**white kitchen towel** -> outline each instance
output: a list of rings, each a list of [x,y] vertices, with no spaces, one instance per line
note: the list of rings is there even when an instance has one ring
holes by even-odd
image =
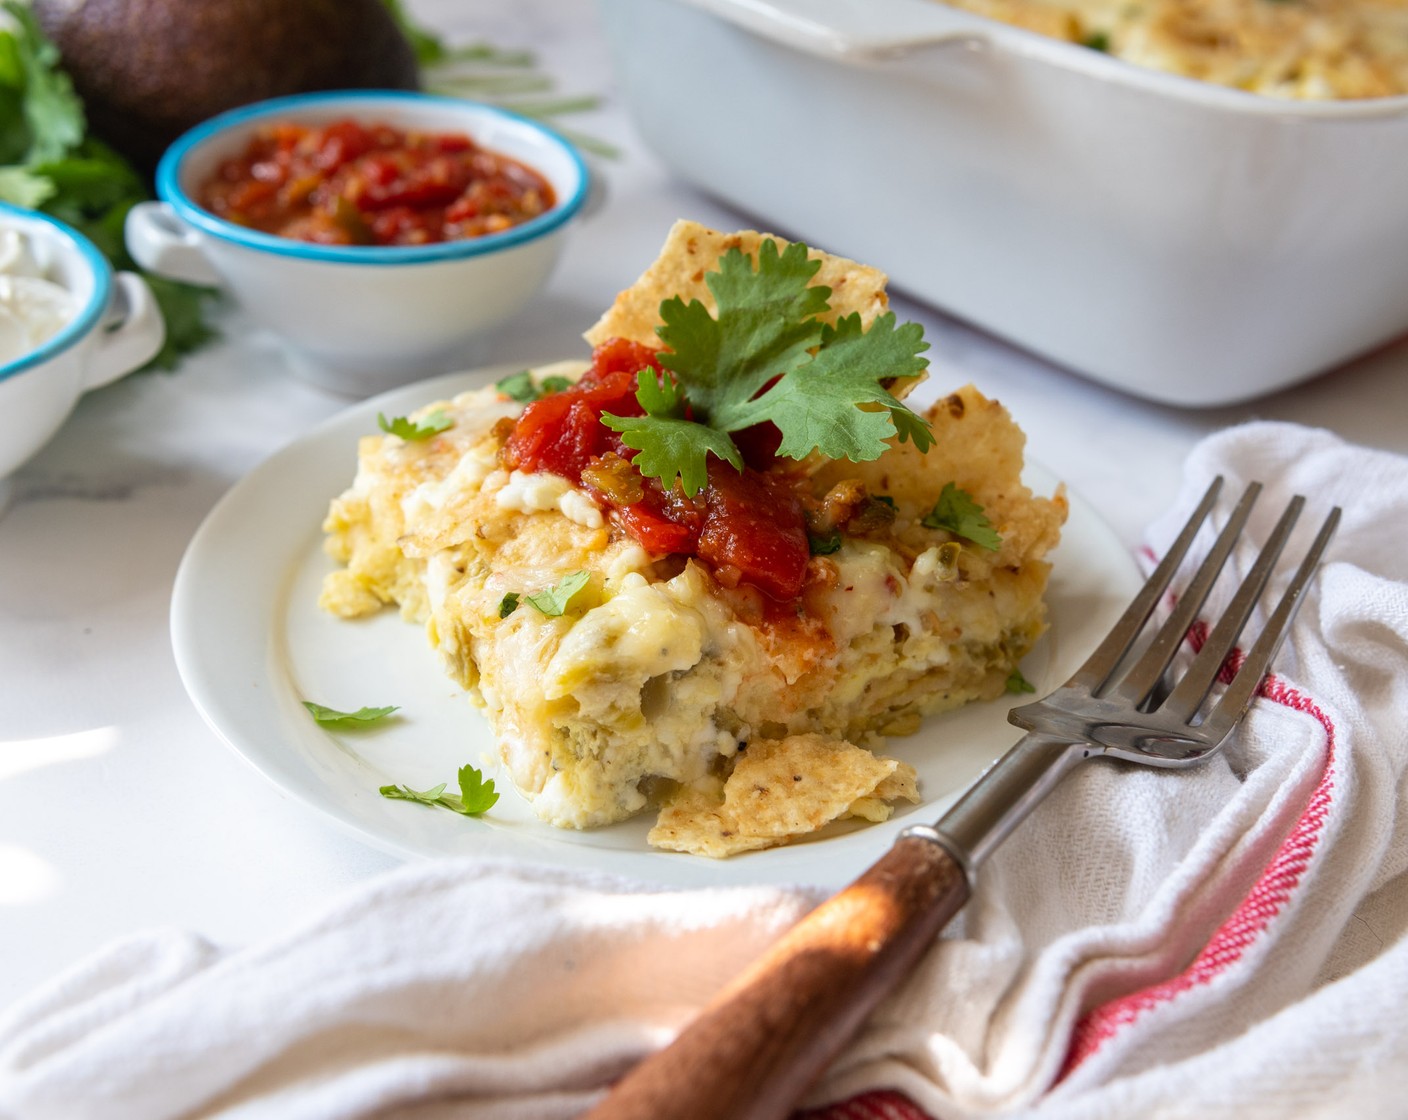
[[[1349,446],[1329,434],[1286,424],[1251,424],[1211,437],[1190,456],[1183,499],[1149,533],[1151,555],[1165,545],[1213,474],[1225,474],[1232,495],[1251,477],[1267,483],[1253,535],[1260,537],[1292,491],[1309,496],[1308,522],[1341,504],[1345,522],[1253,714],[1221,757],[1192,772],[1168,773],[1097,761],[1076,772],[992,858],[965,913],[827,1075],[810,1100],[831,1120],[917,1117],[905,1097],[933,1117],[1394,1117],[1408,1115],[1408,644],[1408,459]],[[226,950],[184,931],[152,931],[107,948],[0,1015],[0,1117],[16,1120],[208,1117],[301,1120],[382,1116],[556,1118],[578,1114],[634,1059],[658,1045],[819,896],[765,887],[676,892],[554,870],[457,860],[413,864],[351,892],[308,923],[262,944]],[[1218,586],[1208,615],[1228,594]]]

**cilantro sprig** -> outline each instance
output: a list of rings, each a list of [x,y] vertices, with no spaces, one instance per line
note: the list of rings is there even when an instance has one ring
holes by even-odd
[[[499,796],[494,787],[494,780],[484,778],[481,771],[471,765],[465,765],[457,771],[458,794],[446,792],[449,783],[441,783],[429,790],[419,791],[400,785],[387,785],[379,787],[380,794],[387,799],[411,801],[429,806],[441,807],[466,816],[478,816],[494,806]]]
[[[58,50],[44,34],[28,4],[5,0],[0,5],[11,26],[0,26],[0,199],[23,208],[41,210],[84,233],[118,270],[141,271],[126,250],[122,229],[130,207],[151,197],[145,183],[126,160],[89,133],[84,106],[62,66]],[[165,343],[148,365],[161,369],[175,369],[183,356],[218,336],[206,319],[206,304],[219,297],[217,291],[142,272],[161,310],[166,328]]]
[[[417,421],[403,416],[388,418],[382,413],[378,412],[378,425],[382,431],[400,438],[408,442],[416,442],[423,441],[453,426],[454,421],[444,410],[436,408]]]
[[[600,419],[638,453],[632,462],[641,473],[672,486],[677,478],[688,495],[704,488],[710,454],[741,470],[744,460],[730,433],[770,421],[783,435],[777,455],[800,460],[815,451],[828,458],[866,461],[881,457],[894,435],[924,451],[934,442],[930,426],[889,391],[891,381],[917,376],[927,365],[922,328],[914,323],[898,324],[893,313],[881,314],[865,329],[857,312],[828,324],[819,317],[828,310],[831,288],[809,283],[821,265],[800,242],[782,249],[771,238],[761,243],[756,263],[738,248],[727,251],[706,280],[718,308],[714,315],[699,300],[668,299],[660,305],[663,378],[642,370],[636,396],[646,415],[632,418],[606,413]]]
[[[1001,536],[996,532],[981,506],[964,490],[949,482],[944,487],[932,510],[922,518],[921,524],[927,528],[942,529],[991,551],[997,551],[1001,546]]]
[[[508,592],[501,599],[498,610],[499,618],[507,618],[523,602],[527,602],[547,617],[559,617],[565,614],[571,602],[581,590],[587,586],[591,576],[585,571],[578,571],[568,575],[551,587],[532,593]]]

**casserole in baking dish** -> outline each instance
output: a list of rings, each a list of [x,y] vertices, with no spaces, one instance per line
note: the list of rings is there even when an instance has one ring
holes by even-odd
[[[926,0],[601,0],[619,82],[643,139],[676,174],[786,234],[849,257],[885,260],[894,286],[1110,386],[1158,401],[1199,408],[1250,399],[1308,378],[1408,329],[1408,96],[1339,101],[1296,101],[1267,97],[1138,67],[1092,50]]]

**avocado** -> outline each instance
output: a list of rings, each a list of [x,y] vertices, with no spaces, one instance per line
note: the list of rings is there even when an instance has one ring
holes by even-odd
[[[150,175],[164,149],[185,130],[220,112],[274,96],[328,89],[360,88],[415,89],[420,85],[415,52],[382,0],[33,0],[33,10],[43,30],[54,42],[86,110],[91,131],[129,159],[142,173]]]

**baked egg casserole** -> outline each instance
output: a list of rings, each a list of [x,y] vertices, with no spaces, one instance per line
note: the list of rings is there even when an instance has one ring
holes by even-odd
[[[1384,97],[1408,93],[1408,5],[1402,0],[947,0],[954,6],[1049,36],[1100,49],[1133,64],[1264,95],[1296,99],[1350,99]]]
[[[545,823],[582,830],[657,810],[652,846],[716,857],[788,843],[841,820],[884,821],[897,801],[919,801],[913,767],[880,754],[886,736],[915,732],[925,715],[1002,695],[1044,627],[1048,560],[1067,512],[1063,493],[1041,498],[1022,483],[1023,436],[1002,405],[965,386],[917,416],[900,400],[923,372],[921,331],[888,313],[883,273],[757,232],[725,234],[680,221],[656,261],[587,334],[592,360],[551,365],[434,403],[360,441],[355,480],[331,505],[323,527],[337,568],[324,579],[321,607],[349,620],[393,605],[417,624],[491,725],[504,771]]]

